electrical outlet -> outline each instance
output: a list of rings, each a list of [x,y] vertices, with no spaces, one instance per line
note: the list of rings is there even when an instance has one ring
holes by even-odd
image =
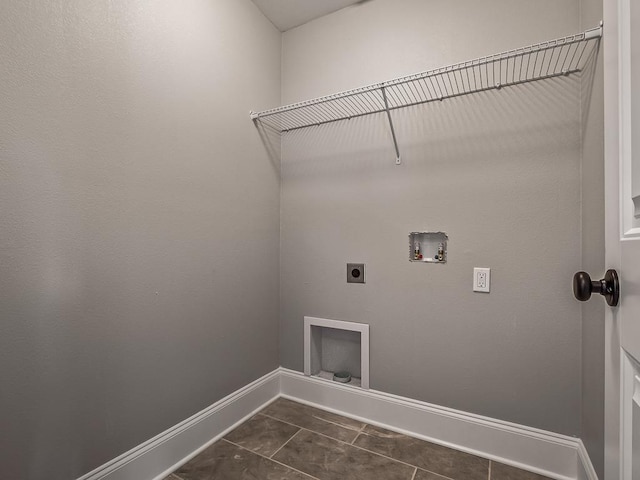
[[[489,293],[490,291],[490,268],[474,268],[473,279],[473,291]]]

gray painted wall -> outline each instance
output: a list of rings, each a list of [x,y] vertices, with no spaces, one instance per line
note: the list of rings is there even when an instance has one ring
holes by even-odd
[[[570,77],[407,109],[394,114],[404,163],[396,168],[388,126],[383,117],[368,117],[288,134],[283,141],[281,217],[281,360],[284,367],[303,370],[303,315],[369,323],[371,327],[371,388],[575,436],[581,432],[581,307],[573,298],[570,285],[572,274],[581,268],[581,155],[580,78]],[[375,0],[351,7],[283,34],[282,98],[286,104],[573,33],[580,29],[579,2],[506,0],[441,2],[433,0]],[[407,233],[418,230],[442,230],[449,234],[449,261],[445,266],[409,263]],[[472,293],[472,267],[492,267],[492,293]],[[346,262],[367,262],[367,285],[346,285]]]
[[[604,110],[602,48],[595,67],[583,78],[582,97],[583,147],[582,158],[582,269],[601,279],[606,269],[604,258],[605,247],[604,218]],[[581,436],[600,479],[604,477],[604,315],[605,303],[598,298],[583,304],[582,347],[582,391]],[[590,28],[597,25],[603,16],[602,0],[581,0],[581,21],[583,28]],[[604,42],[608,38],[605,31]]]
[[[396,120],[405,165],[395,168],[387,123],[379,117],[292,134],[284,139],[281,276],[278,263],[279,187],[278,144],[269,138],[263,146],[246,113],[280,104],[280,35],[248,0],[135,2],[57,1],[40,6],[9,0],[0,3],[0,62],[11,67],[0,70],[0,262],[0,379],[2,383],[0,457],[4,476],[29,479],[78,477],[278,366],[278,276],[281,280],[280,354],[283,366],[302,370],[302,317],[309,314],[372,324],[372,388],[569,434],[581,434],[600,473],[602,445],[602,303],[577,306],[566,284],[575,270],[602,273],[601,72],[595,71],[592,94],[579,79],[566,79],[469,97],[397,113]],[[462,2],[378,0],[357,5],[284,34],[282,97],[286,104],[559,36],[592,26],[601,17],[599,0]],[[445,230],[450,236],[448,265],[411,265],[407,260],[407,233],[416,230]],[[472,266],[492,266],[492,294],[471,293]],[[367,262],[367,285],[345,285],[345,262]]]
[[[248,116],[249,108],[264,108],[280,103],[280,34],[249,0],[124,1],[64,0],[36,2],[0,1],[0,276],[0,462],[3,479],[72,479],[130,449],[278,366],[279,264],[279,171],[270,160]]]

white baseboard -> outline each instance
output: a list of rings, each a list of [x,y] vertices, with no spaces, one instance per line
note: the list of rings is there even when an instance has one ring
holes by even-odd
[[[373,390],[366,390],[340,384],[286,369],[279,368],[219,401],[195,415],[78,479],[85,480],[160,480],[271,402],[281,396],[415,437],[494,460],[559,480],[598,480],[584,445],[579,439],[455,410]]]
[[[292,399],[402,433],[494,460],[559,480],[577,480],[579,467],[583,460],[579,452],[582,443],[579,439],[430,404],[373,390],[364,390],[313,377],[308,377],[298,372],[281,368],[281,395]],[[590,480],[597,480],[597,477],[585,477]]]
[[[579,460],[578,465],[577,480],[598,480],[598,476],[592,463],[587,450],[581,439],[577,441],[579,441],[578,453]]]
[[[279,396],[279,387],[280,371],[277,369],[231,394],[182,422],[85,475],[77,480],[140,480],[161,479],[254,414]]]

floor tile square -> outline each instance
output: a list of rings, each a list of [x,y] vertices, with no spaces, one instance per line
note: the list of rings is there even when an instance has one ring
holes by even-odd
[[[373,426],[368,425],[355,441],[354,445],[410,464],[425,470],[457,480],[488,480],[489,460],[411,437]]]
[[[301,429],[299,428],[272,418],[258,414],[241,425],[224,437],[226,440],[259,454],[269,457],[275,453],[280,448],[296,433]]]
[[[278,461],[291,466],[321,480],[370,480],[374,479],[395,480],[411,480],[415,471],[415,468],[384,457],[309,431],[303,430],[294,436],[273,458]]]
[[[365,424],[348,418],[295,402],[281,398],[264,409],[260,413],[309,430],[349,443],[353,441]]]
[[[309,480],[309,477],[261,456],[225,441],[221,440],[212,445],[179,469],[174,473],[182,480]]]

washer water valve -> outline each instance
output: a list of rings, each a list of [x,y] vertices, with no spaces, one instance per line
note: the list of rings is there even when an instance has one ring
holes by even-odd
[[[410,247],[409,258],[410,262],[435,263],[446,263],[447,259],[447,247],[448,237],[446,233],[442,232],[413,232],[409,234],[409,243]]]

